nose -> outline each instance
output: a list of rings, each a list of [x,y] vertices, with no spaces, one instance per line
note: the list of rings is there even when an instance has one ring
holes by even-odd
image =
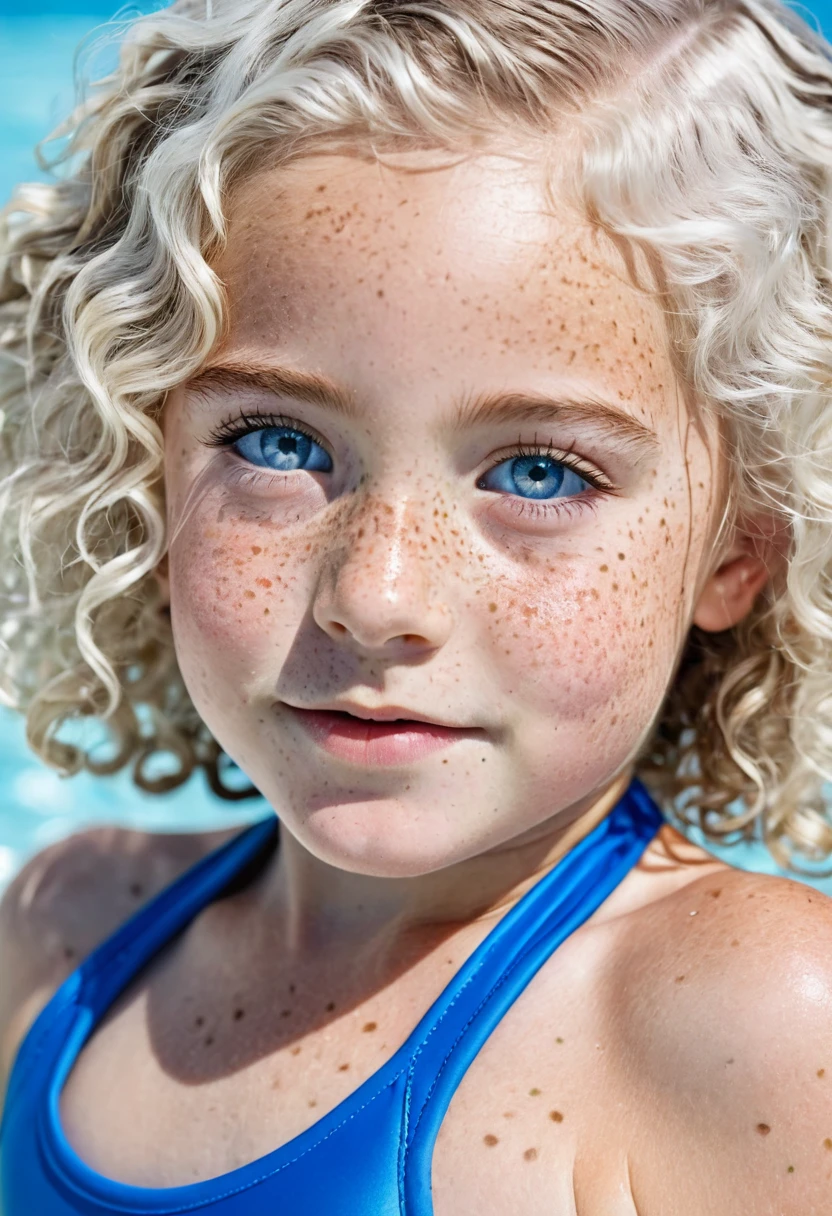
[[[441,594],[439,539],[415,504],[405,499],[376,501],[367,503],[346,528],[329,562],[322,569],[312,608],[313,619],[329,637],[365,655],[402,659],[419,658],[444,646],[453,628],[453,616],[446,597]]]

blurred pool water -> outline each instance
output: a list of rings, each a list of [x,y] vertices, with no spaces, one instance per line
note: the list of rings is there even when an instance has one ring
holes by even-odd
[[[82,827],[105,823],[138,828],[149,831],[193,831],[244,825],[266,814],[269,806],[260,798],[235,803],[222,801],[209,790],[200,773],[181,788],[167,795],[148,795],[137,789],[127,773],[105,778],[83,773],[66,779],[42,763],[26,745],[21,716],[0,709],[0,890],[25,860],[36,851]]]

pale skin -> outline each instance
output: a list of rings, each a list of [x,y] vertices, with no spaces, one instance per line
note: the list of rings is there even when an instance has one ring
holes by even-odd
[[[346,1096],[391,1054],[471,950],[536,879],[604,816],[628,783],[636,751],[655,721],[689,627],[727,629],[749,613],[774,559],[741,525],[714,547],[726,481],[715,430],[693,428],[672,370],[659,308],[635,292],[613,250],[567,207],[547,204],[538,160],[479,154],[450,166],[381,166],[361,156],[323,156],[252,178],[234,197],[227,246],[215,269],[228,290],[229,330],[201,382],[183,386],[165,402],[166,486],[174,542],[161,581],[169,592],[178,660],[200,715],[282,817],[281,848],[245,890],[206,910],[125,994],[83,1051],[63,1093],[61,1115],[70,1141],[93,1168],[138,1185],[169,1186],[221,1174],[286,1142]],[[666,828],[600,910],[555,953],[471,1066],[442,1125],[432,1166],[435,1214],[641,1216],[827,1212],[832,1189],[832,915],[828,901],[804,885],[736,872]],[[83,835],[32,863],[4,899],[0,1024],[7,1067],[31,1017],[81,953],[218,839]],[[405,764],[381,766],[336,757],[314,742],[289,709],[333,706],[364,712],[390,705],[463,730],[451,745]],[[331,467],[277,475],[209,439],[240,413],[287,417],[321,444]],[[518,445],[568,463],[584,487],[547,508],[497,487],[489,471],[516,458]]]

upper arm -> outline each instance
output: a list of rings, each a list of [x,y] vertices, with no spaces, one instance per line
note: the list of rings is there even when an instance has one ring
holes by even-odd
[[[0,1097],[22,1038],[41,1009],[80,962],[141,906],[226,837],[229,833],[155,834],[116,828],[101,828],[79,832],[37,854],[15,877],[0,902]]]
[[[659,964],[632,986],[628,1022],[638,1027],[630,1039],[632,1068],[646,1084],[650,1124],[662,1128],[663,1158],[653,1171],[656,1177],[673,1178],[702,1202],[702,1211],[727,1210],[739,1216],[826,1216],[832,1209],[832,900],[799,882],[734,872],[689,885],[677,902],[665,906]]]

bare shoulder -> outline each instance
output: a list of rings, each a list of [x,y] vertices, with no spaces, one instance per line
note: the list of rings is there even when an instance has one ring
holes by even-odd
[[[238,831],[171,834],[142,832],[113,826],[80,831],[40,852],[21,869],[0,900],[0,1024],[0,1091],[20,1043],[33,1019],[68,974],[119,925],[200,858]]]
[[[679,1171],[713,1179],[724,1204],[730,1198],[735,1212],[827,1213],[832,1197],[832,900],[802,882],[722,868],[697,878],[642,910],[622,939],[623,951],[617,958],[611,994],[618,1002],[613,1016],[627,1068],[649,1086],[652,1107],[679,1153]]]

